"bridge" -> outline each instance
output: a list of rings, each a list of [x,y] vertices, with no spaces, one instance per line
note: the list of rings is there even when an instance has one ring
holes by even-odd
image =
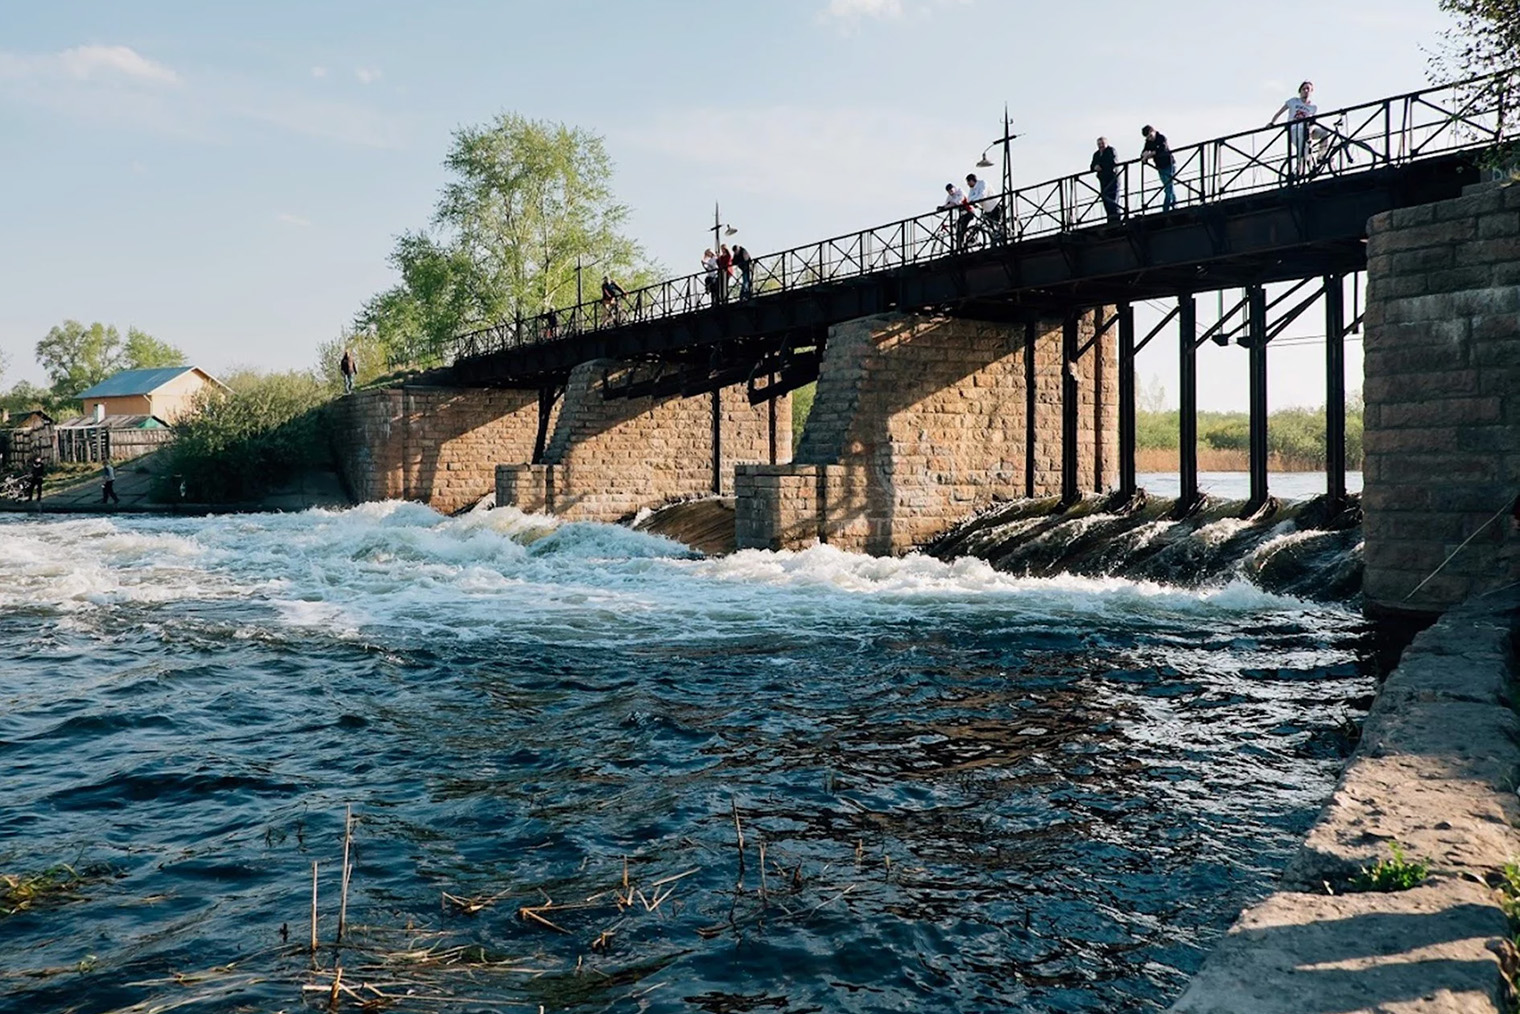
[[[463,387],[533,390],[539,422],[531,460],[544,463],[551,417],[575,370],[603,363],[597,389],[605,401],[711,396],[713,489],[723,489],[720,391],[741,385],[750,405],[769,405],[768,462],[778,464],[776,400],[816,379],[823,399],[838,329],[862,320],[960,321],[994,333],[1023,367],[1004,371],[1019,391],[1023,433],[1023,458],[1000,472],[1013,496],[1052,492],[1053,477],[1041,477],[1040,407],[1053,400],[1060,406],[1059,493],[1067,502],[1110,486],[1126,497],[1136,493],[1134,355],[1169,329],[1177,341],[1180,376],[1182,511],[1199,502],[1196,444],[1197,354],[1208,341],[1246,348],[1249,358],[1251,507],[1267,502],[1267,350],[1274,337],[1317,305],[1326,317],[1327,493],[1344,497],[1344,339],[1362,323],[1360,273],[1367,265],[1367,222],[1373,215],[1455,197],[1479,178],[1478,157],[1517,138],[1515,70],[1327,112],[1312,120],[1250,130],[1174,149],[1176,207],[1165,211],[1155,170],[1135,159],[1117,166],[1121,221],[1109,223],[1095,175],[1082,172],[1001,193],[1002,227],[983,222],[958,244],[951,213],[939,210],[754,258],[752,291],[709,290],[700,272],[630,291],[612,307],[595,300],[461,334],[448,352],[454,382]],[[1220,320],[1199,321],[1197,296],[1219,290],[1242,291]],[[1138,335],[1132,304],[1160,298],[1175,303],[1157,326]],[[1049,345],[1059,390],[1040,391],[1035,368]],[[1271,299],[1264,287],[1273,283],[1293,283]],[[964,364],[960,380],[988,366]]]

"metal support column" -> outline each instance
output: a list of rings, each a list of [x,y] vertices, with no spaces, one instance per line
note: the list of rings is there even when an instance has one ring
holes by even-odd
[[[1345,474],[1345,430],[1344,295],[1343,276],[1331,274],[1324,279],[1326,322],[1326,494],[1333,506],[1343,503],[1346,497]]]
[[[1134,363],[1135,330],[1133,308],[1127,303],[1118,306],[1119,321],[1118,350],[1118,389],[1119,491],[1126,502],[1135,496],[1137,489],[1135,460],[1136,440],[1136,397]]]
[[[772,395],[768,400],[768,442],[769,464],[773,465],[777,464],[778,458],[777,429],[777,399],[774,393],[776,378],[774,371],[769,374],[769,387]]]
[[[1092,355],[1093,459],[1093,491],[1099,493],[1104,492],[1105,453],[1104,428],[1104,368],[1103,341],[1106,331],[1102,317],[1103,309],[1099,308],[1093,312],[1094,336],[1090,343]]]
[[[721,411],[721,388],[711,391],[712,466],[712,492],[720,495],[723,491],[722,478]]]
[[[1250,497],[1246,513],[1253,513],[1266,504],[1268,496],[1267,371],[1267,314],[1265,290],[1260,284],[1248,288],[1248,320],[1247,347],[1249,355],[1249,407]]]
[[[1025,497],[1031,498],[1035,497],[1036,440],[1035,418],[1037,401],[1036,394],[1035,346],[1038,335],[1038,325],[1031,320],[1025,324],[1025,341],[1023,353],[1026,427],[1025,442]]]
[[[1197,449],[1197,377],[1196,364],[1197,342],[1197,322],[1195,297],[1191,293],[1179,296],[1179,376],[1180,400],[1179,423],[1179,495],[1176,508],[1179,515],[1189,512],[1201,499],[1198,486]]]
[[[1080,314],[1075,311],[1067,311],[1063,322],[1062,351],[1061,363],[1062,461],[1061,502],[1070,505],[1080,499],[1078,441],[1079,392],[1075,374],[1078,349]]]

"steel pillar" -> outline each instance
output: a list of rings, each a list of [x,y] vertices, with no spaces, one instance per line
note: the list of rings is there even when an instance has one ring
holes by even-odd
[[[1030,321],[1025,324],[1025,341],[1023,354],[1026,426],[1025,445],[1025,497],[1031,498],[1035,497],[1036,439],[1035,419],[1037,399],[1036,394],[1035,346],[1039,331],[1036,322]]]
[[[1250,497],[1246,513],[1253,513],[1266,504],[1268,495],[1267,370],[1267,312],[1265,289],[1258,284],[1248,288],[1248,318],[1247,347],[1249,355],[1249,413]]]
[[[1326,490],[1328,499],[1335,505],[1343,503],[1346,497],[1345,423],[1344,302],[1343,276],[1331,274],[1324,279],[1326,323]]]
[[[775,392],[776,376],[774,370],[768,376],[769,390],[771,396],[768,400],[768,444],[769,464],[774,465],[778,462],[777,429],[777,409]]]
[[[722,494],[722,473],[721,466],[722,460],[721,437],[721,388],[711,391],[712,468],[712,491],[716,494]]]
[[[1094,336],[1090,343],[1093,359],[1092,403],[1093,407],[1093,491],[1101,494],[1104,490],[1105,445],[1103,437],[1104,389],[1103,379],[1104,373],[1103,338],[1106,332],[1102,318],[1103,309],[1099,308],[1093,313]]]
[[[1197,450],[1197,323],[1195,298],[1191,293],[1178,297],[1179,311],[1179,494],[1176,508],[1179,515],[1189,511],[1202,499],[1198,487]]]
[[[1133,498],[1137,490],[1135,460],[1136,438],[1136,394],[1134,366],[1135,348],[1135,332],[1133,308],[1127,303],[1118,306],[1118,389],[1119,493],[1127,501]]]
[[[1061,498],[1062,504],[1071,504],[1080,499],[1078,441],[1079,392],[1075,374],[1078,348],[1080,313],[1068,310],[1063,321],[1061,369],[1062,373],[1061,399],[1062,421],[1062,467]]]

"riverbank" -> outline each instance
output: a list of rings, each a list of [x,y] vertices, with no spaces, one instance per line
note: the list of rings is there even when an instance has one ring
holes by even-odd
[[[50,474],[41,502],[0,499],[0,512],[43,514],[221,514],[300,511],[315,507],[348,507],[351,503],[337,474],[331,470],[315,470],[299,474],[293,480],[255,501],[216,504],[161,500],[155,497],[166,481],[167,462],[157,453],[118,465],[114,487],[119,503],[102,503],[102,473],[99,467],[56,470]]]
[[[1513,932],[1496,886],[1520,853],[1515,776],[1520,767],[1519,725],[1513,705],[1520,590],[1512,589],[1465,603],[1418,636],[1383,685],[1363,727],[1361,742],[1324,810],[1271,896],[1244,911],[1172,1010],[1173,1014],[1391,1014],[1395,1012],[1486,1014],[1512,1010]],[[1396,842],[1412,862],[1429,864],[1429,876],[1412,889],[1387,893],[1356,891],[1356,873],[1392,857]]]

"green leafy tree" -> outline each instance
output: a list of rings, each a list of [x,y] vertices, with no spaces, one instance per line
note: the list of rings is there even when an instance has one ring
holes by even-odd
[[[389,260],[401,276],[400,284],[369,299],[355,319],[359,330],[375,333],[392,365],[437,362],[450,338],[470,328],[532,315],[574,303],[577,262],[583,264],[584,298],[592,299],[602,273],[611,274],[629,289],[653,280],[655,272],[636,243],[621,232],[630,212],[612,193],[613,165],[601,137],[593,132],[507,113],[486,124],[457,130],[444,164],[452,176],[440,196],[429,231],[402,234]]]
[[[176,366],[182,366],[187,364],[186,356],[179,348],[157,339],[134,327],[129,327],[123,355],[124,369],[139,369]]]
[[[1442,34],[1440,45],[1433,55],[1433,69],[1438,76],[1449,78],[1482,75],[1520,66],[1520,0],[1439,0],[1439,8],[1454,18],[1456,25]]]
[[[60,397],[71,397],[118,371],[121,367],[123,348],[121,337],[116,328],[96,322],[88,326],[74,320],[68,320],[54,327],[35,346],[35,357],[52,382],[53,391]]]
[[[121,370],[185,364],[185,357],[182,351],[131,326],[125,343],[116,326],[95,322],[87,326],[74,319],[53,327],[35,346],[36,359],[51,380],[53,397],[65,401]]]

